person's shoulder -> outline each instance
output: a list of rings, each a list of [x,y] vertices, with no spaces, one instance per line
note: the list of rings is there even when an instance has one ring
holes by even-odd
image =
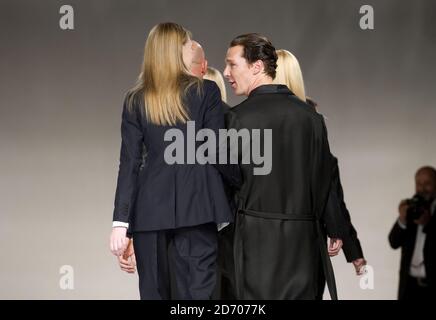
[[[144,91],[142,90],[136,90],[130,89],[125,93],[124,98],[123,107],[124,109],[129,111],[130,112],[138,112],[143,106],[144,95]]]
[[[244,108],[251,103],[248,101],[250,100],[246,99],[243,101],[231,108],[231,111],[235,113],[236,114],[244,112],[247,108]]]
[[[216,82],[213,81],[208,79],[204,79],[203,78],[202,83],[205,89],[207,88],[208,89],[219,89],[216,83]]]
[[[303,113],[317,121],[322,120],[324,119],[322,115],[318,113],[315,107],[312,103],[313,100],[304,101],[295,96],[293,96],[293,104],[299,108]]]
[[[188,81],[186,81],[188,84],[190,90],[195,90],[200,89],[203,91],[208,91],[219,90],[217,84],[213,81],[205,79],[200,79],[193,76],[190,76]]]
[[[216,103],[216,101],[222,101],[221,91],[220,90],[218,86],[215,82],[210,80],[204,79],[205,80],[201,80],[202,90],[201,90],[203,94],[203,99],[206,101],[213,101],[213,103]]]
[[[319,113],[317,109],[318,103],[316,102],[311,98],[307,97],[305,102],[302,102],[309,108],[307,108],[310,113],[316,118],[319,120],[325,121],[324,120],[325,118],[323,114]]]
[[[222,101],[222,105],[224,110],[226,111],[230,111],[231,109],[231,108],[226,102]]]
[[[122,118],[131,121],[138,122],[142,121],[145,117],[144,98],[144,91],[140,90],[130,89],[124,95],[122,110]]]
[[[144,95],[144,93],[143,89],[138,90],[136,89],[130,89],[126,92],[125,93],[124,98],[124,102],[132,102],[132,103],[137,105],[140,104],[143,99]]]
[[[316,102],[311,98],[306,96],[306,103],[315,109],[316,109],[317,105],[318,106],[317,102]]]
[[[219,88],[215,81],[204,79],[201,82],[203,86],[203,89],[205,93],[205,95],[219,95],[221,98],[221,93]]]
[[[188,92],[191,94],[199,96],[202,98],[204,98],[218,94],[220,94],[220,91],[217,85],[214,81],[203,79],[193,78],[195,79],[192,79],[189,85]]]

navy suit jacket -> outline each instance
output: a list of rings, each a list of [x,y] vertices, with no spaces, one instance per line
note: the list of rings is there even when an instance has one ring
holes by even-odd
[[[199,225],[211,222],[220,223],[233,221],[233,217],[224,188],[222,174],[228,173],[227,181],[234,181],[239,178],[231,175],[239,169],[232,165],[233,171],[226,171],[226,166],[214,166],[210,164],[186,164],[187,152],[187,124],[179,124],[172,126],[162,126],[153,124],[147,121],[142,112],[143,108],[142,99],[135,99],[132,112],[128,109],[125,101],[123,106],[121,130],[122,140],[119,169],[113,216],[113,221],[129,222],[129,232],[147,231],[169,229]],[[199,93],[197,85],[190,87],[184,98],[184,104],[188,111],[190,120],[195,121],[195,134],[202,128],[212,129],[217,136],[219,129],[225,129],[223,108],[220,92],[216,84],[208,80],[204,80]],[[184,135],[184,153],[185,164],[167,164],[164,158],[165,148],[173,142],[163,140],[166,130],[178,128]],[[147,155],[142,170],[139,170],[142,162],[143,146],[145,146]],[[197,142],[196,147],[203,143]]]

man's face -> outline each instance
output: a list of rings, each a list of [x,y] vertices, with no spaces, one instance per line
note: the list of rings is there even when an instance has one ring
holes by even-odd
[[[248,64],[246,59],[242,56],[243,52],[243,47],[239,45],[238,46],[230,47],[227,51],[227,53],[225,61],[226,65],[225,69],[223,73],[225,77],[229,82],[236,95],[244,95],[248,96],[252,85],[254,81],[254,77],[252,67],[252,65]]]
[[[207,61],[205,58],[205,54],[203,49],[200,44],[195,41],[192,41],[193,49],[193,53],[191,65],[190,70],[191,74],[195,76],[195,77],[202,78],[206,74],[207,68]]]
[[[415,178],[416,186],[416,193],[417,193],[423,196],[426,200],[430,200],[435,198],[436,196],[436,183],[435,178],[431,173],[426,171],[421,171],[423,172],[418,172],[418,173]]]

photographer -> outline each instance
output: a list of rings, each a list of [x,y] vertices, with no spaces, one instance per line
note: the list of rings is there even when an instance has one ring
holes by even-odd
[[[389,235],[389,241],[392,248],[395,249],[401,247],[402,251],[401,256],[400,279],[398,297],[399,300],[415,300],[428,299],[435,296],[436,256],[435,229],[435,220],[434,215],[436,204],[436,170],[432,167],[427,166],[419,169],[415,175],[416,191],[416,195],[412,198],[401,201],[399,207],[399,217],[395,223]]]

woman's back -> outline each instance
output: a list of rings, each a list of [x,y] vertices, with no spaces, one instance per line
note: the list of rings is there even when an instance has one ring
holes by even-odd
[[[147,155],[144,166],[138,176],[136,183],[130,187],[135,188],[132,198],[136,199],[129,215],[132,232],[165,229],[171,229],[213,222],[219,223],[232,221],[232,216],[219,172],[210,164],[199,164],[196,155],[197,146],[203,142],[196,142],[197,133],[200,129],[207,128],[213,130],[218,138],[218,130],[224,128],[224,121],[223,108],[219,89],[213,81],[204,80],[200,89],[194,85],[189,88],[184,99],[184,103],[189,116],[189,121],[183,124],[179,122],[175,125],[157,125],[150,122],[141,114],[140,104],[134,104],[132,112],[124,109],[122,129],[128,138],[125,142],[133,152],[125,157],[132,159],[124,176],[120,175],[121,179],[129,180],[135,173],[142,160],[142,146],[145,145]],[[117,199],[123,199],[122,189],[119,194],[117,189]]]

